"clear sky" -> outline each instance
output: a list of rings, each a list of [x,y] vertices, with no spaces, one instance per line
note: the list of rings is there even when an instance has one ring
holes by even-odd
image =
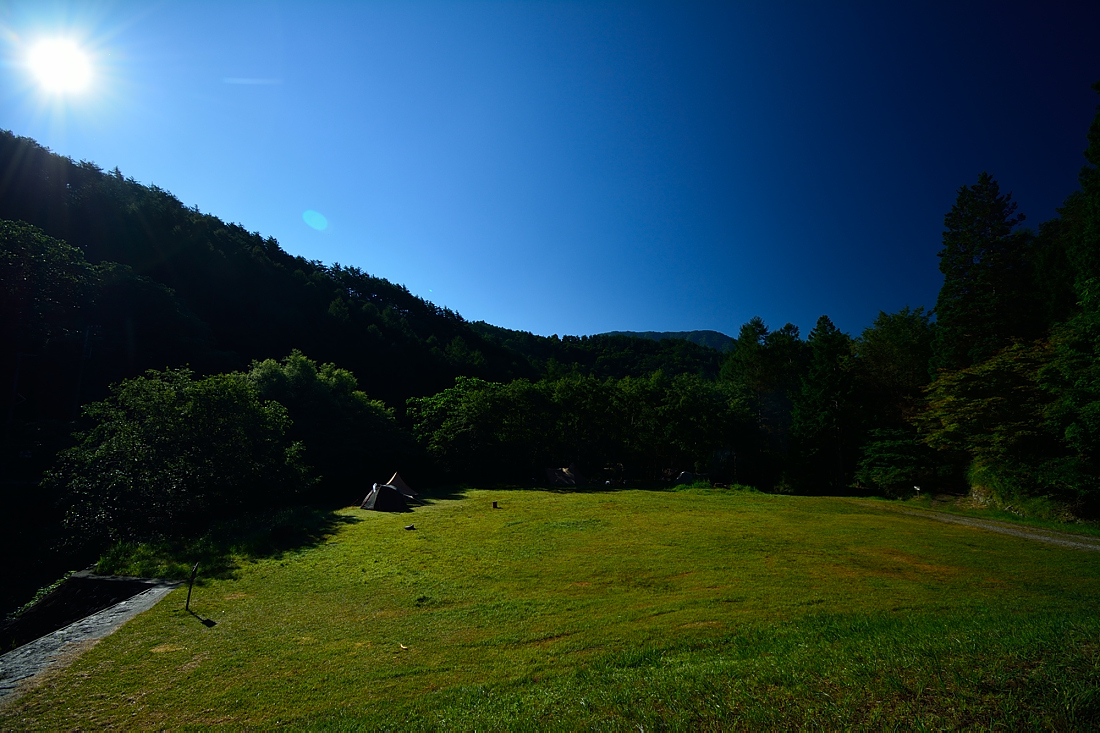
[[[0,2],[0,126],[68,155],[169,190],[184,203],[278,240],[293,255],[360,267],[473,319],[542,334],[590,334],[613,330],[718,330],[732,335],[756,314],[774,328],[793,321],[806,334],[821,313],[856,335],[881,311],[935,303],[942,218],[960,188],[988,169],[1015,198],[1033,226],[1049,218],[1076,184],[1087,129],[1100,98],[1088,87],[1100,78],[1100,2],[824,2],[632,3],[592,2]],[[91,77],[84,91],[45,92],[25,60],[35,42],[56,36],[70,39],[89,55]]]

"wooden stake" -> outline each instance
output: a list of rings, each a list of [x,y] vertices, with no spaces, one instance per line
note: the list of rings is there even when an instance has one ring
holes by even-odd
[[[193,567],[192,572],[190,576],[188,593],[187,600],[185,606],[185,610],[189,611],[189,604],[192,593],[193,584],[196,576],[199,564],[197,561]]]

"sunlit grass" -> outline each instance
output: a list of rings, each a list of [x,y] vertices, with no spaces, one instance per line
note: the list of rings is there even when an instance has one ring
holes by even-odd
[[[981,726],[1080,728],[1100,725],[1100,567],[1098,556],[832,500],[691,489],[680,492],[555,493],[539,491],[474,491],[399,515],[342,510],[357,523],[337,524],[327,540],[306,550],[246,564],[232,577],[196,587],[191,608],[217,625],[209,628],[183,610],[184,589],[106,639],[63,673],[0,712],[0,728],[243,726],[442,728],[687,728]]]

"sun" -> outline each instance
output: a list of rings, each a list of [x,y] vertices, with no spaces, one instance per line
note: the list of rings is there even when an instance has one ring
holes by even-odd
[[[50,92],[57,93],[81,92],[88,87],[92,76],[92,70],[88,55],[73,42],[67,39],[47,39],[39,42],[31,49],[27,59],[29,67],[43,88]]]

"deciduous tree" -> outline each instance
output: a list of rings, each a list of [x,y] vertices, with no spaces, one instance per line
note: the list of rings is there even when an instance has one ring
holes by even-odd
[[[201,528],[213,520],[252,507],[284,502],[309,486],[311,478],[301,458],[301,446],[287,440],[288,416],[280,404],[263,400],[254,385],[242,374],[224,374],[197,380],[185,369],[149,373],[114,386],[110,398],[86,406],[85,414],[93,426],[76,436],[77,444],[60,454],[56,466],[46,475],[46,484],[61,488],[67,508],[66,526],[81,541],[147,539],[152,537],[184,535]]]

